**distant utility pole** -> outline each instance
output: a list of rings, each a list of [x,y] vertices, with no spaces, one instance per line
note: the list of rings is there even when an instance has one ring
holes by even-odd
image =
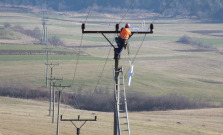
[[[80,131],[81,129],[87,121],[97,121],[97,116],[94,117],[94,119],[80,119],[80,115],[79,114],[77,119],[65,119],[61,118],[63,117],[61,114],[60,119],[62,121],[69,121],[76,127],[77,131],[77,135],[80,135]],[[80,121],[78,122],[83,121],[85,122],[79,127],[76,126],[73,121]]]
[[[50,67],[51,70],[49,71],[51,71],[50,76],[50,80],[49,78],[50,82],[50,93],[49,104],[50,102],[49,109],[49,116],[51,116],[51,109],[52,95],[52,82],[53,76],[52,78],[53,73],[53,69],[54,67],[60,65],[58,64],[51,64],[53,63],[49,64],[46,63],[46,65]]]
[[[52,96],[53,99],[53,105],[52,118],[52,123],[54,123],[54,119],[55,109],[55,88],[54,87],[56,83],[55,81],[63,80],[63,78],[55,78],[55,77],[49,80],[53,82],[53,86],[51,82],[50,85],[51,83],[51,87],[53,87],[53,95],[52,93],[53,97]],[[51,100],[51,102],[52,102],[52,101]]]
[[[41,42],[42,45],[46,45],[47,43],[47,27],[46,24],[47,26],[46,22],[48,21],[47,18],[46,16],[45,18],[45,13],[46,15],[47,11],[42,9],[42,21],[41,19],[42,23],[43,29],[42,33]]]
[[[65,88],[70,87],[72,86],[70,85],[63,85],[59,84],[61,85],[54,85],[54,87],[56,87],[59,93],[58,96],[58,109],[57,122],[57,126],[56,135],[59,135],[59,122],[60,108],[60,103],[61,93]]]
[[[47,11],[42,9],[42,24],[43,28],[42,32],[41,43],[42,45],[46,45],[46,50],[47,60],[46,64],[47,62],[46,69],[46,88],[48,85],[48,53],[49,49],[48,51],[47,38],[47,28],[46,24],[47,26],[46,22],[48,21],[47,18],[46,16],[45,18],[45,13],[46,15]]]

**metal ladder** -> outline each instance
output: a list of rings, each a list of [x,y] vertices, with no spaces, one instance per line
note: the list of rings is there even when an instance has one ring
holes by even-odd
[[[115,83],[115,87],[116,105],[116,109],[118,128],[118,134],[121,135],[130,135],[130,131],[128,115],[127,103],[125,89],[125,85],[123,71],[123,67],[115,71],[115,67],[114,69],[113,67],[114,79],[115,82],[115,73],[117,72],[119,73],[118,80],[118,84]],[[116,85],[118,85],[118,90],[116,89]]]

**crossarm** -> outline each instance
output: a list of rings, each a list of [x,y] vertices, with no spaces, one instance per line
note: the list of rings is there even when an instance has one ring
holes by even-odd
[[[112,31],[85,31],[85,25],[83,22],[82,27],[82,31],[83,35],[85,33],[103,33],[110,34],[115,33],[119,33],[122,32],[118,30],[119,28],[118,24],[116,24],[116,30]],[[132,34],[152,34],[153,32],[153,24],[150,24],[150,31],[131,31]]]

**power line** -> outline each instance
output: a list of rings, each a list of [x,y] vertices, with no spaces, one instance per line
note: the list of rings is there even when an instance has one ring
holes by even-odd
[[[152,22],[152,24],[160,17],[169,6],[174,0],[170,0],[168,4],[167,3],[165,7],[161,12]]]
[[[83,40],[83,32],[82,34],[80,44],[78,54],[76,61],[74,72],[72,81],[71,85],[71,89],[73,87],[74,81],[76,74],[77,68],[79,61],[79,60],[81,49],[82,44]],[[90,8],[86,17],[85,22],[86,23],[92,8],[94,1],[95,0],[92,0],[92,2]],[[76,105],[78,109],[80,109],[78,104],[76,96],[73,94],[74,96],[74,100]],[[66,108],[65,109],[66,111]]]
[[[99,84],[103,73],[108,60],[109,54],[110,56],[111,49],[111,47],[109,51],[105,62],[100,75],[99,76],[99,80],[98,78],[97,84],[95,88],[95,90],[96,90]],[[129,10],[132,6],[135,1],[135,0],[132,1],[132,2],[126,11],[124,15],[120,21],[119,20],[119,24],[120,24],[127,14]],[[115,37],[115,34],[112,42],[113,44]]]
[[[128,12],[129,10],[132,6],[135,1],[136,0],[133,0],[131,4],[130,5],[122,18],[119,23],[120,24]]]
[[[167,3],[165,7],[158,16],[153,20],[151,24],[153,24],[164,12],[170,5],[174,0],[170,0],[168,4]],[[132,61],[132,65],[133,64],[138,54],[140,49],[141,49],[142,46],[144,41],[145,41],[146,35],[147,34],[145,34],[143,39],[134,57]],[[125,75],[125,77],[130,69],[130,66]],[[149,31],[149,28],[148,29]]]
[[[82,45],[83,37],[83,33],[81,39],[81,40],[79,48],[78,55],[76,61],[74,72],[73,76],[72,85],[73,87],[74,80],[76,75],[77,67],[79,60],[80,54],[80,50]]]
[[[105,62],[100,75],[99,74],[99,78],[96,85],[95,90],[96,90],[99,84],[103,73],[106,65],[111,51],[111,46],[109,51]]]
[[[72,82],[72,86],[73,86],[74,80],[76,75],[77,67],[79,60],[80,54],[80,50],[82,45],[83,39],[83,32],[82,35],[81,40],[79,48],[78,55],[76,62],[74,73]],[[86,18],[85,23],[86,23],[91,10],[94,2],[94,0],[92,0],[92,2],[90,8],[88,12],[88,14]]]
[[[92,0],[92,2],[90,8],[88,12],[88,14],[86,18],[85,23],[86,23],[91,10],[94,2],[94,0]]]

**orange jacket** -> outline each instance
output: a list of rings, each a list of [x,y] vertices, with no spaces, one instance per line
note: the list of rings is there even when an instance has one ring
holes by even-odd
[[[121,31],[119,36],[123,39],[126,39],[126,41],[129,37],[131,33],[131,31],[127,28],[123,28],[122,31]]]

